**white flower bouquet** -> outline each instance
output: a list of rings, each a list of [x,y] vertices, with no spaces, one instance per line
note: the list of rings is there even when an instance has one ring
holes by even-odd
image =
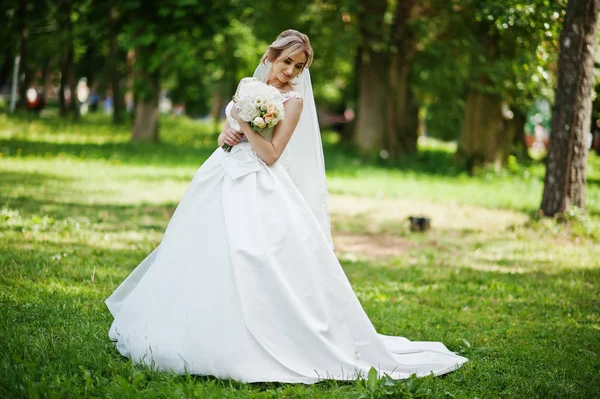
[[[276,124],[284,118],[284,108],[281,93],[274,87],[266,84],[257,79],[244,79],[240,84],[236,93],[233,98],[234,104],[239,113],[239,117],[244,121],[249,123],[252,129],[260,133],[267,129],[273,128]],[[229,152],[233,148],[225,143],[222,147],[225,151]]]

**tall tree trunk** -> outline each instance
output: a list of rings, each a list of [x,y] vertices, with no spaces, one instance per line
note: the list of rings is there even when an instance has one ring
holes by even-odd
[[[351,82],[347,93],[347,99],[344,105],[345,109],[352,109],[356,113],[360,89],[361,64],[362,46],[360,45],[356,49],[356,54],[354,58],[354,66],[352,75],[350,81]],[[357,120],[355,116],[354,119],[348,123],[345,124],[340,132],[340,143],[345,144],[353,143],[354,137],[354,133],[356,130],[356,124]]]
[[[14,58],[15,54],[10,50],[7,49],[3,56],[2,62],[0,65],[0,87],[3,87],[8,84],[12,71],[12,67],[14,63]]]
[[[386,129],[386,87],[387,81],[386,58],[384,54],[376,52],[370,49],[364,49],[363,58],[361,64],[360,87],[360,91],[355,135],[356,141],[364,155],[377,151],[383,148],[384,144],[384,139],[383,135]]]
[[[383,36],[384,15],[387,11],[388,2],[363,0],[364,12],[361,30],[364,41],[361,51],[360,63],[358,70],[360,85],[358,102],[357,119],[355,127],[355,139],[364,155],[378,152],[394,158],[416,150],[418,123],[418,105],[410,84],[411,66],[415,51],[408,23],[416,0],[399,1],[395,6],[391,39]]]
[[[388,95],[388,103],[386,145],[391,157],[396,158],[404,154],[415,152],[417,150],[418,116],[419,106],[410,84],[409,76],[410,70],[409,63],[404,60],[401,59],[397,60],[392,60],[392,64],[390,68],[390,76]],[[403,64],[398,67],[398,63]]]
[[[113,103],[113,124],[119,124],[123,122],[124,114],[124,97],[121,88],[122,72],[123,64],[125,61],[126,55],[125,51],[120,48],[117,41],[118,29],[117,21],[119,16],[115,5],[109,11],[109,18],[111,22],[111,26],[109,30],[109,74]]]
[[[487,20],[476,24],[474,33],[479,45],[478,53],[471,56],[470,67],[473,72],[469,80],[472,84],[468,88],[465,104],[463,122],[456,155],[456,161],[463,164],[469,173],[473,173],[474,169],[479,166],[492,166],[497,170],[508,164],[508,158],[512,150],[513,138],[517,131],[511,125],[510,121],[505,120],[502,109],[502,100],[499,95],[485,92],[481,87],[490,87],[492,80],[488,71],[488,66],[496,60],[500,51],[500,39],[497,34],[490,34],[490,25]]]
[[[19,53],[20,51],[20,69],[18,86],[19,90],[19,97],[18,102],[21,106],[26,107],[27,101],[26,93],[28,89],[28,80],[32,80],[28,72],[29,36],[27,21],[27,10],[28,0],[21,0],[19,4],[18,13],[20,40]],[[25,75],[23,79],[21,79],[21,74]]]
[[[132,141],[139,141],[158,142],[159,136],[159,125],[158,127],[159,111],[158,107],[159,103],[160,87],[159,71],[149,71],[149,69],[141,66],[147,65],[150,57],[155,52],[155,45],[151,45],[146,47],[137,47],[135,54],[136,64],[142,63],[136,67],[136,77],[135,118],[132,136]]]
[[[51,70],[52,60],[50,56],[49,58],[45,60],[42,68],[41,79],[42,90],[41,91],[41,101],[44,107],[48,104],[49,93],[52,89],[51,74]]]
[[[384,15],[387,9],[387,0],[379,0],[375,1],[363,0],[364,11],[361,24],[361,33],[364,40],[360,57],[360,84],[355,132],[355,139],[363,154],[366,155],[382,149],[384,145],[384,134],[386,130],[386,115],[387,111],[386,100],[386,90],[388,71],[388,58],[384,48],[382,29],[384,21]]]
[[[569,0],[563,27],[560,38],[560,48],[558,78],[552,115],[550,143],[541,209],[544,215],[551,216],[567,211],[573,206],[585,208],[586,165],[588,152],[587,139],[590,128],[593,80],[594,51],[597,32],[598,14],[600,10],[600,0]]]
[[[512,150],[511,152],[521,161],[525,160],[529,160],[532,158],[529,155],[525,135],[526,115],[517,108],[515,106],[514,111],[514,116],[512,120],[508,121],[508,129],[513,129],[509,133],[512,138],[513,136]]]
[[[59,97],[59,103],[60,115],[63,117],[67,116],[68,112],[68,105],[66,101],[66,91],[69,87],[70,97],[70,102],[72,103],[76,101],[75,98],[76,94],[74,88],[70,86],[69,78],[72,67],[72,63],[73,55],[72,48],[68,48],[66,54],[63,58],[61,66],[60,84]]]
[[[59,103],[61,116],[66,116],[70,109],[73,113],[75,119],[79,119],[79,106],[77,99],[74,65],[74,50],[73,23],[71,18],[72,8],[71,0],[66,0],[62,3],[63,7],[60,14],[62,18],[60,22],[64,28],[66,33],[65,40],[65,49],[66,53],[63,59],[61,69],[60,92]],[[65,96],[65,90],[68,85],[70,92],[70,102],[67,107]]]
[[[468,172],[472,173],[476,166],[493,165],[498,169],[507,163],[512,142],[512,138],[506,128],[502,113],[501,99],[497,96],[470,89],[468,93],[465,108],[465,115],[456,155],[457,161],[464,164]]]
[[[419,132],[419,113],[420,105],[414,92],[410,86],[411,85],[407,83],[406,104],[403,121],[402,137],[400,141],[402,150],[406,153],[412,153],[417,151],[417,143]]]
[[[154,99],[137,100],[135,104],[135,118],[132,136],[132,141],[158,142],[158,95],[155,102]]]
[[[411,64],[415,51],[410,30],[408,24],[415,1],[407,0],[397,3],[395,13],[395,22],[393,39],[393,46],[396,50],[392,53],[389,71],[386,145],[391,157],[396,158],[406,153],[411,153],[416,151],[418,124],[418,105],[410,84]]]
[[[592,103],[591,120],[591,131],[593,132],[592,149],[594,149],[599,156],[600,154],[600,81],[595,85],[594,90],[597,95]],[[596,62],[594,66],[595,70],[600,70],[600,62]]]
[[[71,91],[71,99],[70,108],[73,114],[74,119],[78,120],[80,116],[80,106],[77,94],[77,82],[75,74],[74,61],[73,63],[74,56],[73,58],[74,53],[73,42],[71,41],[71,47],[70,51],[71,57],[70,67],[68,73],[68,78],[69,84]]]

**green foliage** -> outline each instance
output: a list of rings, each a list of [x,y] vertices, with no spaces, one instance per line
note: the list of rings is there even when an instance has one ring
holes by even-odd
[[[512,108],[526,114],[530,111],[536,102],[543,99],[552,100],[558,50],[557,42],[566,3],[560,0],[552,1],[474,1],[465,0],[450,2],[431,2],[434,11],[414,21],[412,27],[421,41],[418,45],[421,50],[415,59],[416,87],[426,106],[426,119],[427,133],[446,140],[458,138],[464,111],[464,99],[468,88],[497,95]]]
[[[197,44],[202,40],[200,31],[196,40],[181,41],[181,34],[177,39],[177,43],[173,43],[173,47],[179,50],[173,59],[174,63],[167,73],[168,78],[164,86],[169,90],[169,94],[175,102],[184,102],[188,113],[194,115],[202,115],[207,113],[214,101],[213,93],[218,93],[226,98],[231,95],[240,79],[247,76],[251,76],[267,44],[257,40],[248,26],[233,18],[229,25],[223,29],[202,45]]]
[[[356,95],[355,90],[357,75],[355,69],[357,53],[357,46],[360,42],[359,30],[360,26],[360,20],[358,16],[360,9],[358,0],[335,0],[326,2],[314,1],[306,7],[306,12],[302,14],[299,23],[299,29],[309,35],[315,54],[315,58],[311,70],[316,101],[324,105],[328,105],[334,109],[337,105],[342,111],[349,106],[353,106],[352,102]]]
[[[32,74],[45,66],[51,71],[58,71],[68,37],[62,28],[67,17],[73,22],[76,75],[96,83],[102,93],[108,87],[107,64],[109,60],[109,32],[115,28],[119,33],[119,45],[124,50],[137,49],[133,73],[137,98],[149,97],[153,89],[148,83],[148,76],[156,74],[175,103],[184,103],[192,115],[205,115],[213,104],[215,95],[227,98],[240,78],[251,74],[266,46],[284,29],[294,28],[305,32],[311,37],[316,56],[312,69],[316,99],[319,103],[338,112],[353,106],[357,93],[356,59],[360,45],[380,46],[382,51],[398,51],[388,39],[380,43],[365,42],[360,29],[370,20],[359,0],[303,0],[299,2],[249,2],[241,0],[226,0],[209,3],[198,0],[173,0],[150,6],[142,0],[105,1],[71,0],[72,15],[65,16],[56,2],[25,0],[29,39],[28,64]],[[526,113],[539,98],[551,99],[556,60],[558,31],[564,14],[565,0],[507,1],[435,0],[417,4],[409,23],[416,50],[411,80],[422,104],[428,135],[448,140],[458,137],[464,108],[464,99],[468,86],[499,94],[506,102]],[[20,21],[17,2],[3,1],[6,26],[1,38],[6,45],[0,56],[13,55],[18,51]],[[390,38],[396,2],[388,2],[382,26],[377,26]],[[12,65],[4,64],[2,70],[5,75]]]
[[[546,0],[526,1],[513,0],[509,1],[485,2],[475,15],[477,21],[482,24],[486,19],[492,23],[488,32],[491,37],[497,36],[497,56],[489,59],[490,63],[481,69],[492,81],[496,92],[501,93],[505,101],[525,112],[532,106],[532,102],[542,98],[553,99],[554,78],[558,51],[558,37],[565,11],[566,1],[559,0],[551,1]]]

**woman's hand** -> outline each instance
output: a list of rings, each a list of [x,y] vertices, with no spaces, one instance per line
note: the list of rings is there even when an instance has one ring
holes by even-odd
[[[221,134],[221,138],[222,142],[231,146],[234,146],[240,143],[241,138],[244,137],[244,134],[230,127],[227,127]]]
[[[239,123],[243,123],[243,122],[239,115],[239,112],[236,106],[233,106],[231,109],[230,113],[233,118]]]

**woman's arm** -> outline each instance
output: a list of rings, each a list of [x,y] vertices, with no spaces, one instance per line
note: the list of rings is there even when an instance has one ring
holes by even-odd
[[[285,116],[283,120],[278,123],[274,129],[273,135],[270,141],[266,139],[259,133],[253,130],[249,123],[241,120],[234,106],[232,110],[232,115],[239,123],[242,131],[259,157],[269,166],[274,164],[279,159],[290,139],[298,123],[303,107],[303,100],[298,98],[292,98],[285,102]]]
[[[226,121],[222,133],[218,137],[218,145],[220,148],[223,144],[227,144],[233,146],[239,144],[241,137],[242,139],[242,134],[236,130],[231,127],[228,121]]]

